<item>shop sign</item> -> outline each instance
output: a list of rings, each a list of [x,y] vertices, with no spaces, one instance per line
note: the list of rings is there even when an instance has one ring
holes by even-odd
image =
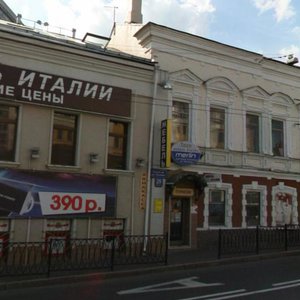
[[[162,187],[163,185],[163,180],[165,179],[166,175],[166,170],[159,169],[155,168],[152,168],[151,171],[151,178],[154,178],[154,183],[155,187]]]
[[[74,193],[45,192],[38,192],[39,196],[43,215],[58,215],[82,213],[93,213],[98,212],[105,211],[106,201],[106,194],[96,194]]]
[[[190,142],[186,141],[182,142],[179,142],[173,145],[171,150],[172,158],[175,163],[179,165],[188,165],[195,164],[200,160],[203,155],[203,154],[196,145]]]
[[[171,161],[171,120],[167,119],[161,122],[161,152],[160,165],[162,168],[166,168],[170,167]]]
[[[105,220],[103,226],[103,230],[123,230],[124,228],[124,221],[121,219],[117,219],[113,220],[108,220],[110,221]]]
[[[194,189],[188,188],[176,188],[176,186],[173,190],[172,195],[178,197],[190,197],[194,196]]]
[[[154,186],[158,188],[162,187],[163,185],[163,178],[158,178],[160,177],[154,179]]]
[[[46,226],[46,231],[48,232],[66,231],[70,231],[70,222],[67,220],[48,220]]]
[[[154,200],[154,205],[153,209],[154,213],[162,213],[163,211],[163,200],[159,198],[155,199]]]
[[[116,177],[114,176],[66,173],[12,169],[0,169],[0,211],[1,215],[11,217],[20,216],[33,217],[70,215],[69,216],[75,215],[80,216],[93,215],[105,217],[112,217],[115,215],[116,203]]]
[[[223,181],[221,179],[221,174],[212,173],[208,173],[204,175],[204,178],[207,183],[219,182]]]
[[[141,177],[140,194],[140,199],[139,203],[140,209],[144,210],[146,205],[147,191],[147,174],[145,173],[143,173]]]
[[[0,232],[8,232],[9,230],[9,225],[8,220],[0,220]]]
[[[152,168],[151,171],[151,178],[160,178],[164,179],[166,176],[166,170],[159,169],[155,168]]]
[[[131,111],[131,90],[112,86],[94,82],[88,82],[80,79],[76,79],[20,68],[0,64],[0,96],[9,99],[21,101],[34,104],[53,106],[63,108],[68,108],[82,111],[86,111],[126,117],[130,117]]]

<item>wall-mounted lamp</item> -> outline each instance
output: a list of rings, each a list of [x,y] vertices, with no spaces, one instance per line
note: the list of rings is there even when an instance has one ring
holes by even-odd
[[[40,157],[40,149],[37,147],[33,147],[35,148],[31,148],[30,151],[30,155],[31,159],[36,159]]]
[[[141,158],[137,158],[136,161],[136,167],[144,167],[145,165],[145,160]]]
[[[163,81],[160,85],[163,89],[168,90],[172,90],[172,86],[170,82],[168,81]]]
[[[90,153],[89,155],[90,163],[97,163],[99,160],[99,155],[96,153]]]

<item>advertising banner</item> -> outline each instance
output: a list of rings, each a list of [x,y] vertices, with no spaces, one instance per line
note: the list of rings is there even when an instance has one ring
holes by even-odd
[[[116,197],[116,177],[112,176],[65,173],[6,169],[0,169],[0,216],[12,217],[23,216],[35,217],[50,216],[75,216],[93,215],[111,217],[115,217]]]
[[[52,106],[64,108],[69,108],[82,111],[87,111],[120,116],[129,117],[131,113],[131,90],[123,88],[107,85],[97,82],[92,82],[45,73],[0,64],[0,96],[10,99],[35,104]]]

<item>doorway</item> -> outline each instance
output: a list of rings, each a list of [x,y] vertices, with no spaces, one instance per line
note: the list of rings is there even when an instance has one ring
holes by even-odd
[[[170,246],[190,246],[190,198],[172,198],[170,202]]]

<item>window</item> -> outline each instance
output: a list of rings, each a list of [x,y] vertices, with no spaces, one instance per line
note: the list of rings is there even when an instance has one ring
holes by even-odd
[[[188,103],[181,102],[177,101],[173,101],[172,112],[172,137],[173,141],[172,142],[188,141],[189,123],[189,107]]]
[[[210,144],[212,148],[223,149],[224,149],[225,145],[225,110],[223,109],[215,108],[211,108],[210,111]]]
[[[53,127],[52,138],[52,143],[51,164],[60,165],[68,165],[70,166],[75,165],[76,155],[76,148],[77,126],[77,116],[75,115],[55,112],[54,115]]]
[[[247,147],[247,151],[257,153],[259,153],[259,116],[251,114],[247,114],[246,117],[246,129]]]
[[[223,190],[212,190],[210,191],[209,200],[209,225],[212,226],[224,226],[225,224],[225,191]]]
[[[127,142],[128,128],[128,124],[126,123],[115,121],[110,121],[109,128],[109,135],[108,154],[107,167],[110,169],[126,169],[127,165]]]
[[[15,157],[17,129],[18,113],[18,108],[13,106],[0,105],[0,161],[14,161]]]
[[[247,226],[256,226],[260,225],[260,192],[254,191],[248,191],[246,195],[246,222]]]
[[[273,155],[280,156],[284,156],[284,137],[283,126],[283,122],[278,120],[272,120],[272,145]]]

